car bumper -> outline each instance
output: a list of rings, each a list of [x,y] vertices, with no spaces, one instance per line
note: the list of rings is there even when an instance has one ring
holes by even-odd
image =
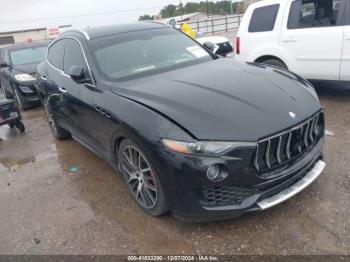
[[[230,174],[231,178],[217,184],[209,181],[206,177],[206,171],[207,167],[218,160],[214,158],[203,158],[191,159],[189,163],[181,159],[177,159],[176,155],[172,155],[174,165],[167,165],[165,173],[167,174],[166,183],[166,187],[169,194],[172,212],[174,216],[183,220],[197,222],[220,220],[228,219],[238,217],[249,212],[261,211],[274,206],[283,202],[300,192],[317,179],[324,169],[325,164],[322,160],[322,150],[324,139],[321,139],[310,152],[305,155],[294,164],[283,171],[283,175],[274,179],[264,181],[260,179],[254,174],[244,174],[241,176],[230,169]],[[209,187],[219,191],[208,193],[215,194],[224,202],[225,198],[231,198],[237,195],[241,194],[239,202],[232,204],[208,205],[203,199],[203,189]],[[234,188],[238,192],[231,192]]]

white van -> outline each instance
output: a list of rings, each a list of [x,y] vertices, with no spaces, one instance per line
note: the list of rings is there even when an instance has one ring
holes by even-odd
[[[284,67],[308,79],[323,80],[335,80],[350,81],[350,0],[265,0],[250,5],[245,14],[237,35],[236,46],[236,59],[243,61],[265,63]]]

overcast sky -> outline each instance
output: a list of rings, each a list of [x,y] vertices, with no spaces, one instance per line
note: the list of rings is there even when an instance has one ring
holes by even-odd
[[[0,0],[0,32],[4,32],[16,30],[37,28],[44,27],[52,27],[62,25],[71,24],[75,27],[95,26],[100,25],[134,21],[138,20],[139,15],[146,14],[158,14],[161,8],[169,4],[178,4],[180,0]],[[199,2],[199,0],[191,0],[191,2]],[[190,1],[182,0],[183,4]],[[74,17],[78,15],[84,15],[79,17]]]

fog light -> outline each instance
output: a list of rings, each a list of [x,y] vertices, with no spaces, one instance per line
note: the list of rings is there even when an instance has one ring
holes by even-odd
[[[222,168],[217,164],[213,164],[215,165],[211,165],[207,170],[207,178],[210,180],[214,182],[217,182],[225,179],[228,175],[228,173]]]

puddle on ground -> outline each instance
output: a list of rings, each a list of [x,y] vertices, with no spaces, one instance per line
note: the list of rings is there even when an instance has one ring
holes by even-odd
[[[7,157],[1,158],[0,159],[0,164],[2,167],[1,169],[5,168],[9,170],[11,172],[15,171],[20,168],[20,167],[29,163],[34,163],[36,160],[35,156],[30,156],[32,157],[28,157],[20,159],[15,159]]]

